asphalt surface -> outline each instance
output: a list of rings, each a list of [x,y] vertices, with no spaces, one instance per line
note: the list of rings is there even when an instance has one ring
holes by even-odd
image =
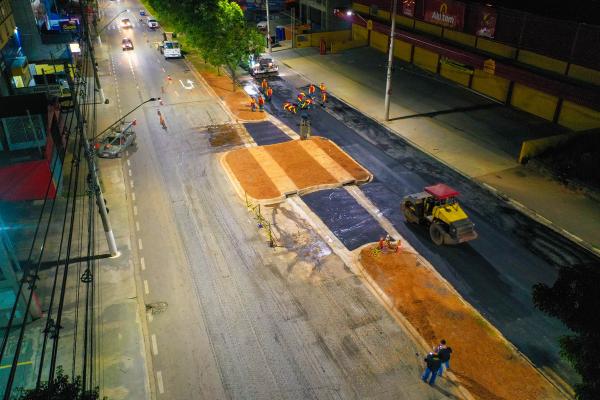
[[[272,144],[279,143],[291,140],[291,138],[278,128],[269,121],[262,121],[264,122],[252,123],[248,123],[244,125],[246,129],[253,139],[258,145],[267,145]]]
[[[157,399],[215,399],[238,398],[266,399],[347,398],[431,399],[456,398],[451,382],[443,381],[435,390],[419,381],[422,361],[415,357],[416,346],[356,276],[352,275],[332,251],[319,251],[318,272],[303,257],[304,247],[329,248],[316,234],[305,245],[297,244],[297,236],[305,234],[309,226],[282,208],[273,209],[274,214],[285,216],[293,230],[285,238],[301,248],[296,253],[268,247],[243,203],[234,191],[219,162],[220,148],[210,146],[211,128],[230,121],[229,114],[188,68],[184,60],[164,60],[152,45],[161,35],[138,25],[138,16],[132,12],[122,15],[134,21],[134,28],[124,31],[112,25],[103,36],[104,52],[98,52],[104,90],[112,102],[100,109],[100,126],[106,126],[151,96],[163,96],[164,105],[149,102],[129,117],[136,120],[137,144],[124,155],[122,163],[131,210],[133,250],[137,255],[138,296],[142,296],[148,310],[144,324],[146,331],[146,353],[153,391]],[[141,7],[134,0],[107,4],[107,20],[123,7],[136,11]],[[125,52],[121,50],[121,37],[131,37],[136,49]],[[167,129],[159,127],[158,110],[165,117]],[[128,398],[126,393],[116,393],[110,398]]]
[[[531,286],[541,281],[551,285],[556,277],[559,266],[595,260],[593,255],[514,209],[479,186],[447,168],[442,164],[412,147],[377,123],[330,96],[325,110],[319,106],[310,111],[313,134],[331,139],[374,174],[375,180],[361,187],[367,197],[378,207],[394,226],[455,288],[514,344],[539,367],[549,367],[572,384],[577,378],[571,367],[559,357],[558,337],[569,332],[561,322],[546,315],[534,308],[531,298]],[[432,243],[426,230],[406,223],[400,212],[400,202],[404,195],[421,191],[422,187],[439,182],[446,183],[459,191],[461,204],[475,224],[480,237],[475,241],[457,246],[437,246]],[[292,129],[298,131],[299,116],[286,113],[282,108],[283,102],[293,100],[300,90],[306,91],[307,82],[288,68],[280,66],[281,76],[268,81],[274,89],[273,102],[267,105],[267,110],[278,117]],[[332,220],[340,213],[340,209],[330,209],[331,216],[321,215],[326,220]],[[348,204],[347,214],[353,215],[359,205]],[[348,219],[348,227],[352,227],[352,220]],[[335,225],[338,232],[344,228]]]

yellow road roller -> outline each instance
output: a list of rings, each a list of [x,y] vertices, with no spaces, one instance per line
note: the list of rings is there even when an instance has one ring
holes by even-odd
[[[456,198],[459,194],[456,190],[442,183],[425,187],[423,192],[408,195],[404,197],[401,207],[403,214],[408,222],[423,225],[428,227],[431,239],[436,245],[451,244],[457,244],[469,241],[477,238],[477,234],[474,228],[474,224],[460,206]]]

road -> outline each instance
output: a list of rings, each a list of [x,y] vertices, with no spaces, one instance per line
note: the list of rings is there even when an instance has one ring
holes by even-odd
[[[362,187],[362,191],[383,213],[400,233],[475,307],[540,368],[550,368],[572,384],[577,379],[571,367],[559,357],[558,337],[568,332],[561,322],[545,315],[533,307],[531,296],[531,286],[539,282],[553,284],[560,265],[596,260],[595,256],[514,209],[469,180],[447,168],[439,162],[414,148],[375,122],[334,98],[330,98],[326,110],[318,106],[310,112],[313,134],[330,138],[375,175],[374,181]],[[401,200],[406,194],[422,191],[423,187],[438,182],[444,182],[459,190],[461,203],[474,222],[480,236],[478,240],[459,246],[437,246],[432,243],[426,230],[406,224],[399,208]],[[306,91],[307,81],[285,66],[280,65],[280,77],[269,79],[274,91],[273,102],[267,106],[267,110],[278,117],[291,128],[298,132],[299,117],[283,111],[282,104],[286,101],[293,101],[300,90]],[[333,214],[339,206],[332,195],[328,197],[333,203],[328,206]]]
[[[132,239],[138,258],[138,289],[149,309],[146,320],[148,361],[155,398],[182,399],[364,398],[423,399],[456,398],[454,389],[446,380],[435,390],[419,381],[421,362],[415,356],[416,347],[359,279],[347,270],[339,258],[328,250],[319,255],[320,270],[305,274],[306,263],[298,253],[268,247],[238,196],[234,192],[218,161],[220,148],[210,147],[208,127],[229,122],[231,117],[182,60],[165,61],[151,45],[161,35],[137,24],[137,15],[124,14],[134,22],[134,27],[125,31],[112,24],[103,35],[103,59],[100,66],[105,92],[111,103],[102,109],[100,125],[105,126],[151,96],[162,96],[165,104],[149,103],[130,116],[136,119],[137,146],[128,151],[122,162],[127,184],[135,235]],[[291,215],[291,243],[297,233],[311,234],[309,225]],[[107,19],[123,8],[138,10],[140,4],[131,0],[108,5]],[[135,50],[125,52],[119,47],[124,34],[133,39]],[[327,245],[314,234],[308,245],[327,249]],[[160,128],[157,110],[166,117],[167,130]],[[277,212],[291,214],[281,207]]]

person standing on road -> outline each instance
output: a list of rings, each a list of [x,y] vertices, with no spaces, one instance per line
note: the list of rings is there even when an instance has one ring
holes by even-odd
[[[259,95],[258,98],[259,111],[262,112],[264,111],[264,106],[265,102],[263,96],[261,95]]]
[[[440,359],[441,363],[438,375],[441,377],[444,367],[444,365],[447,371],[449,368],[449,362],[451,355],[452,351],[451,347],[447,346],[445,339],[442,339],[437,347],[436,351]]]
[[[311,83],[309,86],[308,91],[309,96],[314,96],[316,89],[314,85],[314,84]]]
[[[263,78],[262,82],[261,83],[261,87],[264,94],[268,87],[268,83],[267,80]]]
[[[272,97],[273,91],[271,87],[268,87],[267,91],[266,92],[266,101],[269,102],[270,102]]]
[[[439,370],[441,366],[441,362],[439,357],[437,353],[429,353],[424,360],[426,363],[426,368],[421,378],[425,383],[427,380],[430,376],[429,385],[432,386],[434,385]]]
[[[326,88],[325,84],[322,82],[321,82],[319,87],[321,92],[322,93],[327,91]]]
[[[253,112],[256,111],[256,102],[254,98],[255,97],[250,97],[250,107]]]

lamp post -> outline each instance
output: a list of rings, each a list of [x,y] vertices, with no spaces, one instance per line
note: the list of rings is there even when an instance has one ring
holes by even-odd
[[[96,31],[96,35],[99,39],[101,33],[119,16],[124,13],[129,12],[129,10],[128,9],[124,9],[118,13],[103,27],[98,31]]]
[[[266,9],[267,27],[267,38],[268,54],[272,54],[271,38],[270,33],[270,21],[269,4],[269,0],[265,0]]]
[[[116,124],[120,122],[126,117],[135,111],[146,103],[156,101],[162,99],[159,97],[153,97],[148,99],[141,103],[121,117],[116,121],[111,124],[105,129],[90,139],[90,142],[92,142],[99,137],[116,125]]]
[[[390,39],[388,59],[387,72],[386,84],[385,103],[385,121],[389,121],[389,117],[390,103],[392,90],[391,86],[393,58],[393,54],[395,31],[395,19],[397,3],[397,0],[393,0],[393,5],[391,19]]]

